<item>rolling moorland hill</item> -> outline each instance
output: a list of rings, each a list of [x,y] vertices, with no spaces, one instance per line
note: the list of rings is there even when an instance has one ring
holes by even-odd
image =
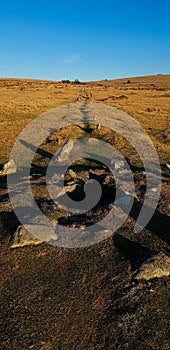
[[[170,164],[170,75],[160,75],[91,82],[67,81],[60,82],[20,79],[0,79],[0,167],[8,161],[10,152],[17,137],[26,125],[38,115],[51,109],[72,102],[98,102],[123,110],[139,121],[152,140],[159,156],[162,173],[162,184],[160,200],[154,215],[145,229],[139,234],[133,233],[133,227],[143,200],[146,188],[145,179],[141,175],[143,169],[138,156],[121,135],[114,135],[114,146],[130,158],[137,197],[129,216],[123,225],[113,236],[93,246],[76,249],[59,248],[45,243],[10,249],[11,239],[19,224],[8,198],[6,176],[0,176],[0,223],[1,273],[1,345],[3,350],[59,350],[110,349],[169,350],[170,329],[169,325],[170,313],[170,281],[168,276],[145,278],[138,280],[132,279],[135,266],[148,257],[161,252],[170,257],[170,221],[169,184],[170,174],[166,164]],[[45,170],[44,154],[55,150],[57,136],[63,141],[74,133],[75,138],[84,135],[79,127],[71,129],[65,129],[57,134],[53,133],[41,148],[42,153],[36,154],[34,168],[39,172],[42,165]],[[38,184],[33,183],[32,188],[37,201],[41,206],[44,200],[50,207],[50,198],[43,188],[44,172]],[[104,140],[113,136],[101,126],[101,132]],[[89,169],[86,163],[81,166]]]

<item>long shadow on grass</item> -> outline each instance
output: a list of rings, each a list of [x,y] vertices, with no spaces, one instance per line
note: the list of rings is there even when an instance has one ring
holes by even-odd
[[[19,225],[20,224],[18,219],[15,214],[14,211],[3,211],[1,212],[0,213],[0,238],[2,241],[8,237],[11,237],[12,235],[16,230]]]
[[[51,159],[53,155],[50,153],[40,148],[38,148],[32,144],[27,142],[24,140],[20,140],[21,144],[22,144],[26,147],[30,149],[35,153],[37,153],[43,157]]]
[[[150,221],[147,225],[146,228],[152,232],[152,233],[160,238],[164,241],[169,245],[170,245],[170,218],[164,214],[161,213],[156,210]],[[142,208],[142,204],[138,202],[135,199],[134,204],[130,213],[130,216],[134,218],[136,220]]]
[[[145,256],[150,256],[151,253],[152,255],[152,251],[148,248],[139,243],[132,241],[122,235],[117,233],[113,237],[113,241],[115,246],[121,255],[123,255],[125,259],[126,259],[133,265],[136,261]]]

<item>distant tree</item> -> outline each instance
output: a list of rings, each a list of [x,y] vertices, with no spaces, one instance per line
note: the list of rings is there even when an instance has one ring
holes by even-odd
[[[127,84],[130,84],[132,82],[129,80],[127,80]]]
[[[60,81],[63,83],[67,83],[67,84],[71,83],[70,80],[64,80]]]
[[[76,80],[75,78],[74,83],[79,84],[80,84],[80,82],[77,78]]]

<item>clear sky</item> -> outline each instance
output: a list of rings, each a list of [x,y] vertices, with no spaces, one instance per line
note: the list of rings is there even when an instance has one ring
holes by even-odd
[[[18,77],[57,80],[68,79],[72,80],[77,79],[84,81],[106,79],[163,73],[170,73],[170,0],[140,0],[115,0],[72,0],[68,1],[60,0],[0,0],[0,77]]]

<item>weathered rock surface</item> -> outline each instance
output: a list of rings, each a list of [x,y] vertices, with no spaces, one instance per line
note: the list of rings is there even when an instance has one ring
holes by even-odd
[[[37,238],[30,233],[25,227],[21,225],[21,226],[18,227],[11,240],[11,244],[10,247],[13,248],[21,247],[29,245],[37,245],[43,242]]]
[[[143,280],[141,279],[148,280],[158,277],[156,278],[158,278],[170,275],[170,257],[166,255],[162,252],[159,253],[145,260],[141,265],[133,274],[134,279],[139,280]]]
[[[74,191],[78,185],[79,186],[81,185],[78,183],[71,183],[71,184],[66,186],[57,194],[56,198],[61,197],[59,196],[65,195],[68,191],[69,193],[74,192]]]
[[[170,164],[166,163],[167,168],[170,170]]]
[[[62,162],[68,160],[70,154],[73,147],[73,141],[67,141],[64,145],[59,152],[58,152],[56,161],[58,162]]]
[[[10,160],[10,161],[5,164],[4,163],[3,170],[0,171],[0,176],[3,176],[16,173],[17,167],[13,159]]]

